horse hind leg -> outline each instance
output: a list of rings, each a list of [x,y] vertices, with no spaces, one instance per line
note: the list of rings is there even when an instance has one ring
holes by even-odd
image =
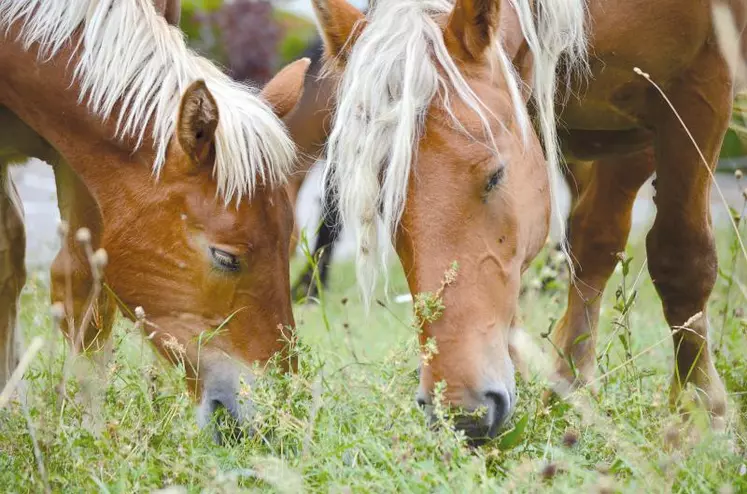
[[[0,390],[4,387],[17,364],[18,356],[18,350],[17,319],[20,293],[26,281],[25,258],[25,235],[23,211],[20,198],[10,176],[8,163],[0,162],[0,261],[2,265],[0,272]]]
[[[711,176],[731,114],[732,88],[729,70],[715,45],[706,44],[696,61],[676,86],[669,89],[668,95],[707,161],[703,161],[670,107],[658,97],[656,105],[656,157],[657,189],[655,199],[657,210],[656,219],[647,239],[650,273],[661,299],[666,320],[672,329],[676,364],[670,395],[671,404],[676,405],[685,386],[690,382],[699,390],[715,426],[719,427],[726,412],[726,395],[724,386],[714,366],[708,339],[709,327],[706,305],[717,278],[717,258],[710,211]]]

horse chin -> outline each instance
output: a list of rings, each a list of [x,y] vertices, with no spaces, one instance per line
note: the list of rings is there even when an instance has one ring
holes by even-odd
[[[210,363],[202,367],[200,402],[197,406],[197,421],[201,429],[210,431],[217,444],[224,444],[240,441],[244,436],[254,416],[254,407],[250,397],[250,388],[254,382],[254,374],[242,364],[232,361],[225,356],[226,360]]]

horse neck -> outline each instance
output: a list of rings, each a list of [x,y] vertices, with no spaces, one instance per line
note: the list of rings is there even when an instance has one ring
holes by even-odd
[[[114,140],[115,126],[112,122],[102,122],[100,118],[90,113],[85,105],[78,102],[79,94],[77,84],[70,85],[71,77],[77,57],[73,57],[69,46],[75,46],[77,40],[73,39],[50,60],[40,63],[36,46],[27,51],[16,41],[17,33],[12,28],[6,39],[0,43],[0,107],[5,106],[56,150],[58,157],[70,165],[95,196],[103,196],[106,192],[103,188],[121,174],[131,174],[137,170],[145,174],[150,174],[150,165],[153,161],[152,142],[146,139],[137,151],[133,142]],[[41,159],[49,160],[48,156],[35,156]]]

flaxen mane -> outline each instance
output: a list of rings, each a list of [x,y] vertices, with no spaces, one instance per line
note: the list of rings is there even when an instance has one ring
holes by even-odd
[[[72,78],[80,85],[80,101],[86,103],[90,111],[103,120],[115,119],[117,137],[134,137],[139,147],[146,138],[152,139],[156,156],[152,170],[158,175],[164,163],[168,147],[175,130],[180,98],[184,90],[195,80],[204,79],[218,106],[220,117],[216,133],[216,153],[215,174],[219,191],[226,201],[251,195],[258,184],[281,185],[292,167],[295,150],[283,124],[260,98],[257,91],[233,81],[211,63],[188,49],[181,31],[169,25],[155,10],[150,0],[3,0],[0,4],[0,25],[6,37],[11,26],[20,26],[19,38],[27,50],[37,42],[41,61],[54,56],[78,33],[79,41],[73,52],[78,58]],[[150,127],[153,135],[144,135]]]
[[[368,14],[367,25],[352,48],[339,84],[336,110],[327,150],[326,183],[337,200],[343,226],[352,230],[357,240],[357,271],[364,298],[368,300],[375,286],[379,264],[386,266],[388,249],[378,245],[377,226],[379,220],[391,237],[395,233],[404,208],[408,181],[427,112],[435,97],[439,97],[447,112],[451,113],[456,128],[464,129],[453,115],[451,103],[456,97],[479,116],[488,144],[493,146],[489,112],[469,86],[449,54],[444,42],[442,29],[437,20],[453,11],[453,0],[379,0]],[[538,110],[537,115],[553,180],[557,182],[559,162],[554,107],[557,67],[561,56],[566,56],[572,67],[585,67],[586,42],[584,24],[586,11],[584,0],[511,0],[519,16],[522,29],[534,56],[533,96]],[[532,129],[519,89],[521,84],[499,40],[494,49],[498,62],[509,84],[517,122],[525,136]]]

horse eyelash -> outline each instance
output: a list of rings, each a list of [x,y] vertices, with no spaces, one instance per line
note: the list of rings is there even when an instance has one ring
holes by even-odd
[[[505,168],[502,167],[496,171],[489,177],[488,182],[485,187],[485,194],[489,193],[495,189],[502,181],[504,176],[504,172]]]
[[[501,185],[504,175],[505,167],[501,167],[492,174],[488,179],[488,181],[483,190],[482,196],[481,198],[483,203],[486,204],[491,194],[497,187]]]
[[[240,263],[237,256],[215,248],[211,247],[210,252],[215,263],[219,268],[234,272],[238,271],[240,268]]]

